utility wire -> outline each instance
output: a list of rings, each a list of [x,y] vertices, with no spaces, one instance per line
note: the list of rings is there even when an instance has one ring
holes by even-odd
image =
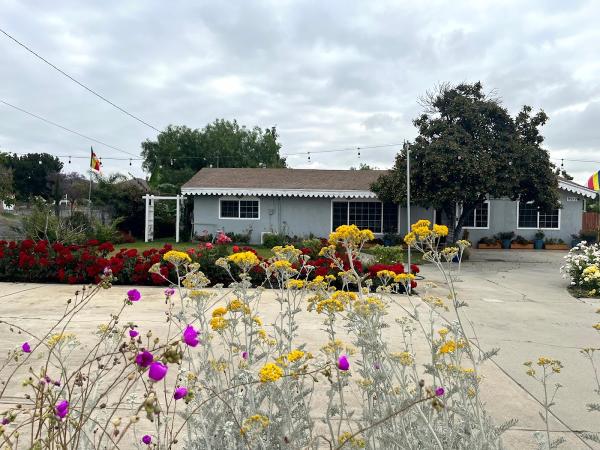
[[[367,146],[360,146],[341,148],[338,149],[324,150],[309,151],[293,153],[282,154],[281,156],[311,155],[315,154],[326,153],[342,152],[349,151],[356,151],[360,152],[362,150],[366,149],[385,148],[383,147],[401,146],[403,143],[393,143],[391,144],[387,144]]]
[[[1,28],[0,27],[0,32],[17,44],[25,49],[39,59],[60,73],[86,90],[125,114],[156,131],[160,133],[160,130],[139,117],[131,113],[113,102],[104,96],[76,79],[57,66],[46,59],[25,44],[21,42]]]
[[[121,149],[94,138],[81,133],[49,120],[43,117],[38,115],[19,107],[0,99],[0,103],[33,117],[46,123],[64,130],[79,136],[107,147],[126,154],[137,157],[140,156]]]

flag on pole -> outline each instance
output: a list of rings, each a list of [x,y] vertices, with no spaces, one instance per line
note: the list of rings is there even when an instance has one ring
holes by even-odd
[[[98,172],[100,172],[101,163],[100,161],[94,152],[92,147],[91,146],[91,151],[90,166],[91,170]]]
[[[600,169],[599,171],[593,174],[589,179],[587,185],[588,183],[588,188],[589,188],[596,191],[600,191]]]

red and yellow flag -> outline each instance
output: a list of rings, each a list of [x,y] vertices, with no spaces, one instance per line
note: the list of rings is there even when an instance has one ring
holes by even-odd
[[[94,152],[92,146],[91,148],[90,168],[94,171],[99,172],[100,172],[101,163],[100,161]]]
[[[598,171],[591,176],[588,181],[588,188],[592,189],[596,191],[600,191],[600,171]]]

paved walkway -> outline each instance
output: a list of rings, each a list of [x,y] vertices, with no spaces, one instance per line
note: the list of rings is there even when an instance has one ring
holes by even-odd
[[[581,347],[598,346],[599,335],[590,326],[599,319],[595,314],[599,301],[578,301],[565,291],[566,283],[557,272],[565,252],[475,251],[472,259],[463,266],[462,282],[458,283],[460,297],[470,305],[463,310],[474,326],[483,349],[501,347],[500,354],[483,368],[484,384],[482,388],[489,412],[499,421],[511,418],[520,419],[517,427],[505,435],[506,448],[519,449],[536,449],[533,433],[544,428],[539,413],[541,407],[535,399],[540,398],[541,390],[525,373],[522,363],[542,355],[560,359],[566,366],[556,380],[565,386],[558,394],[552,428],[556,437],[563,434],[568,440],[565,449],[600,448],[585,444],[571,433],[568,429],[600,431],[600,415],[586,412],[585,404],[593,400],[591,370],[578,352]],[[0,320],[18,321],[33,329],[44,330],[61,314],[65,301],[74,291],[74,286],[6,283],[0,283]],[[92,342],[97,325],[106,322],[108,315],[118,309],[129,287],[115,287],[100,294],[93,304],[72,326],[84,344]],[[161,288],[143,287],[144,300],[127,311],[123,320],[132,320],[159,334],[164,326],[164,299]],[[320,320],[315,320],[314,314],[303,312],[300,340],[306,342],[309,351],[317,352],[323,341]],[[3,326],[0,331],[3,338],[0,342],[0,355],[20,344],[23,337],[7,332]],[[266,292],[261,303],[261,311],[266,323],[277,313],[276,303],[269,298],[274,293]],[[439,280],[439,276],[432,267],[424,265],[423,272],[428,279]],[[398,331],[393,327],[386,331],[392,344],[399,341]],[[396,305],[389,315],[396,318],[403,313]],[[417,352],[426,350],[424,342],[417,342]],[[445,319],[452,320],[452,315],[448,314]]]
[[[563,361],[564,369],[551,382],[563,384],[556,397],[555,415],[563,424],[556,424],[554,429],[561,430],[567,427],[571,429],[600,432],[600,414],[587,412],[585,404],[599,400],[594,393],[593,373],[588,361],[580,355],[579,350],[586,347],[599,347],[600,335],[590,326],[600,321],[600,316],[594,313],[600,305],[600,299],[577,300],[566,291],[568,282],[558,273],[566,252],[554,251],[473,250],[471,259],[463,264],[461,277],[462,281],[456,284],[460,299],[466,301],[469,307],[462,310],[472,323],[482,348],[487,350],[497,347],[501,349],[494,361],[498,368],[526,392],[537,399],[543,398],[540,385],[526,375],[523,362],[545,356]],[[516,428],[524,431],[510,433],[513,438],[521,433],[523,440],[541,426],[541,421],[525,411],[518,411],[519,423]],[[440,281],[440,277],[431,266],[423,266],[423,273],[428,279]],[[572,442],[564,448],[589,448],[581,442]],[[453,314],[446,314],[449,320],[453,320]],[[509,397],[502,400],[513,403]]]

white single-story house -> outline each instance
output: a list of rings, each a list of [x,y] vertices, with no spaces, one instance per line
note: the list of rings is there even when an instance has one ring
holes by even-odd
[[[193,231],[195,235],[210,234],[214,235],[219,231],[250,234],[252,243],[261,243],[264,233],[280,233],[292,236],[305,237],[310,236],[325,237],[338,226],[344,224],[355,224],[361,228],[369,228],[379,237],[386,233],[405,233],[407,229],[406,208],[393,203],[381,202],[370,189],[371,184],[386,171],[368,170],[323,170],[301,169],[235,168],[203,168],[182,186],[182,195],[193,196]],[[572,234],[578,234],[582,225],[582,214],[586,200],[595,198],[596,192],[571,181],[559,179],[561,208],[547,213],[539,212],[534,206],[507,199],[489,199],[479,206],[464,226],[469,232],[469,239],[475,242],[485,236],[492,236],[498,232],[511,231],[530,240],[539,228],[543,230],[547,238],[559,238],[569,243]],[[433,209],[412,205],[410,223],[423,218],[436,223],[445,223],[442,215]]]

